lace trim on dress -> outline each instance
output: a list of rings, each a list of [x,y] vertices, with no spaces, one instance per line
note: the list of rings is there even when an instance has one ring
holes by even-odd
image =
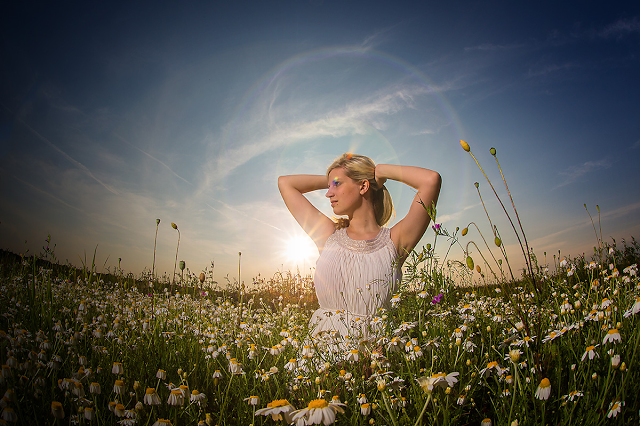
[[[343,228],[334,232],[329,238],[332,239],[341,246],[353,252],[366,254],[367,253],[371,253],[381,249],[387,244],[386,234],[390,232],[389,228],[381,228],[379,233],[374,239],[368,240],[355,240],[350,238],[347,234],[347,228]]]

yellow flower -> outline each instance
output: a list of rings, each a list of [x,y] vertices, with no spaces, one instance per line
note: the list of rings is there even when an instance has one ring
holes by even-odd
[[[614,328],[608,331],[607,334],[603,340],[603,345],[607,343],[608,342],[614,343],[616,342],[620,343],[621,342],[621,338],[620,334],[618,330]]]
[[[65,415],[63,407],[61,403],[57,401],[52,401],[51,404],[51,411],[53,416],[57,419],[62,419],[66,416]]]
[[[275,400],[267,404],[267,408],[260,409],[255,412],[255,415],[262,415],[266,416],[271,415],[274,421],[283,420],[283,419],[288,423],[292,423],[292,412],[296,409],[285,399],[280,400]]]
[[[306,425],[319,424],[323,424],[325,425],[334,424],[337,412],[344,413],[344,409],[340,407],[347,405],[337,402],[328,403],[325,399],[317,399],[311,401],[308,405],[308,407],[291,413],[293,422],[297,422],[299,419],[304,419]]]
[[[145,404],[150,405],[161,405],[161,401],[157,393],[156,392],[155,388],[147,388],[145,394],[145,395],[143,400]]]
[[[540,383],[535,393],[535,397],[538,399],[542,400],[546,400],[549,398],[551,391],[551,386],[550,382],[548,378],[543,378]]]

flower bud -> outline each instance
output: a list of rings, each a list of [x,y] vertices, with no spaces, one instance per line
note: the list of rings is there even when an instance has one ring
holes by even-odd
[[[466,236],[468,232],[468,227],[467,227],[463,229],[461,233],[462,236]]]
[[[205,279],[205,275],[204,272],[201,272],[200,276],[199,274],[199,279],[200,283],[204,283]]]
[[[156,219],[157,226],[158,224],[159,226],[160,220],[161,219]]]
[[[496,150],[493,146],[491,149],[490,147],[490,151],[491,155],[495,156],[496,154]]]
[[[476,188],[479,188],[479,183],[477,182],[475,182],[474,185]]]
[[[501,239],[499,237],[495,237],[495,242],[496,246],[500,247],[501,245]]]
[[[171,225],[173,229],[178,230],[178,228],[176,224],[172,222]]]
[[[185,262],[186,261],[181,260],[179,263],[179,267],[182,272],[184,270],[186,265]]]
[[[474,265],[473,259],[469,256],[467,256],[466,263],[467,261],[467,265],[471,271],[472,269],[473,271]]]
[[[481,273],[481,269],[479,265],[476,265],[476,269],[478,273]]]
[[[470,147],[468,143],[462,140],[460,140],[460,143],[462,147],[466,152],[470,152]]]

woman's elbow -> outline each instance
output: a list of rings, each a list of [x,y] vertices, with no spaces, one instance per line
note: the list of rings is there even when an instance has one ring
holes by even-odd
[[[289,176],[284,175],[286,176],[279,176],[278,179],[277,184],[279,189],[281,190],[288,185],[287,184],[287,183]]]

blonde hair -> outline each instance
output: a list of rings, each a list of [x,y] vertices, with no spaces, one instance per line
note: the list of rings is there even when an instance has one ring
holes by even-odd
[[[361,155],[346,153],[336,159],[327,169],[327,178],[331,171],[337,168],[341,168],[345,171],[346,176],[357,182],[361,182],[365,180],[369,181],[369,188],[372,192],[372,202],[376,221],[379,226],[383,226],[387,224],[394,213],[393,205],[390,193],[384,185],[380,188],[375,179],[375,163],[368,157]],[[343,218],[337,218],[336,229],[344,228],[349,226],[349,219]]]

